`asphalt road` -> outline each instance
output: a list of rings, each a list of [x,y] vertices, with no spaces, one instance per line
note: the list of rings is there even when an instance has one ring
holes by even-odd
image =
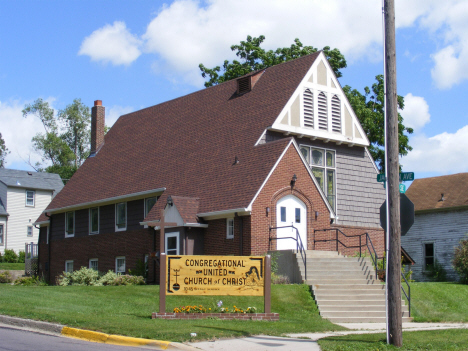
[[[8,327],[0,326],[0,350],[3,351],[98,351],[127,351],[148,350],[148,348],[130,347],[118,346],[99,343],[89,342],[71,338],[52,335],[47,335],[30,331],[14,329]]]

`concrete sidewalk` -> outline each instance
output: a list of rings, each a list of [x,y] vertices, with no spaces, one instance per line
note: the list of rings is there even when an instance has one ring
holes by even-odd
[[[352,334],[381,333],[385,333],[387,326],[383,323],[336,323],[342,326],[353,330],[331,332],[287,334],[287,337],[278,337],[262,335],[258,336],[234,339],[218,340],[206,342],[202,342],[190,343],[190,345],[206,351],[220,350],[221,351],[254,351],[273,350],[283,351],[290,350],[299,351],[306,350],[317,351],[321,350],[317,342],[318,339],[334,336],[342,336]],[[468,329],[468,323],[403,323],[403,331],[410,331],[423,330],[458,329],[463,328]]]

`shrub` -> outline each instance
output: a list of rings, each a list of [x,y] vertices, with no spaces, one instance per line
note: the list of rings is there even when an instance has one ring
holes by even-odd
[[[3,261],[2,253],[0,251],[0,263],[4,262]]]
[[[25,263],[25,252],[23,251],[19,251],[18,258],[18,263]]]
[[[460,282],[465,283],[463,284],[468,284],[468,238],[460,241],[458,246],[454,249],[454,257],[452,261],[452,264],[455,270],[458,274],[460,278]]]
[[[58,278],[58,283],[60,286],[75,285],[82,286],[99,285],[99,272],[95,270],[85,267],[81,267],[79,270],[71,272],[63,272]]]
[[[122,275],[118,275],[114,280],[114,281],[107,285],[116,285],[114,286],[123,285],[143,285],[145,284],[145,280],[142,276]]]
[[[9,272],[10,271],[3,271],[5,272],[0,272],[0,283],[10,283],[12,282],[12,278]]]
[[[100,283],[103,285],[114,285],[112,284],[118,276],[118,274],[110,270],[100,278]]]
[[[129,274],[135,276],[141,276],[145,278],[146,279],[147,278],[148,268],[148,264],[143,261],[140,258],[137,262],[134,270],[130,270],[129,268]]]
[[[289,277],[282,275],[278,275],[274,273],[272,273],[271,276],[271,280],[273,284],[290,284],[290,282]]]
[[[18,262],[18,257],[14,250],[8,249],[7,248],[4,252],[3,259],[4,262],[9,263],[14,263]]]
[[[447,272],[437,259],[435,259],[433,265],[428,265],[423,273],[426,276],[432,281],[437,282],[443,282],[447,280]]]
[[[14,281],[14,285],[31,286],[47,286],[48,284],[43,280],[42,280],[38,277],[19,277]]]

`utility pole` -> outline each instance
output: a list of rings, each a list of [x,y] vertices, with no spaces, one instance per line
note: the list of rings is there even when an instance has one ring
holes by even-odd
[[[385,44],[385,64],[386,86],[386,120],[387,124],[386,133],[387,151],[386,155],[388,196],[389,216],[387,220],[389,224],[389,242],[387,262],[388,266],[386,279],[387,287],[388,321],[388,342],[393,345],[398,347],[402,346],[402,325],[401,302],[401,237],[400,214],[399,173],[399,150],[397,96],[396,73],[395,21],[395,13],[394,0],[384,0]]]

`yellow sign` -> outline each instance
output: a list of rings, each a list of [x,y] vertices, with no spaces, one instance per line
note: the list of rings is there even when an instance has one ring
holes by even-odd
[[[185,256],[168,255],[166,258],[167,275],[166,290],[167,295],[229,295],[264,296],[264,257],[234,256]]]

